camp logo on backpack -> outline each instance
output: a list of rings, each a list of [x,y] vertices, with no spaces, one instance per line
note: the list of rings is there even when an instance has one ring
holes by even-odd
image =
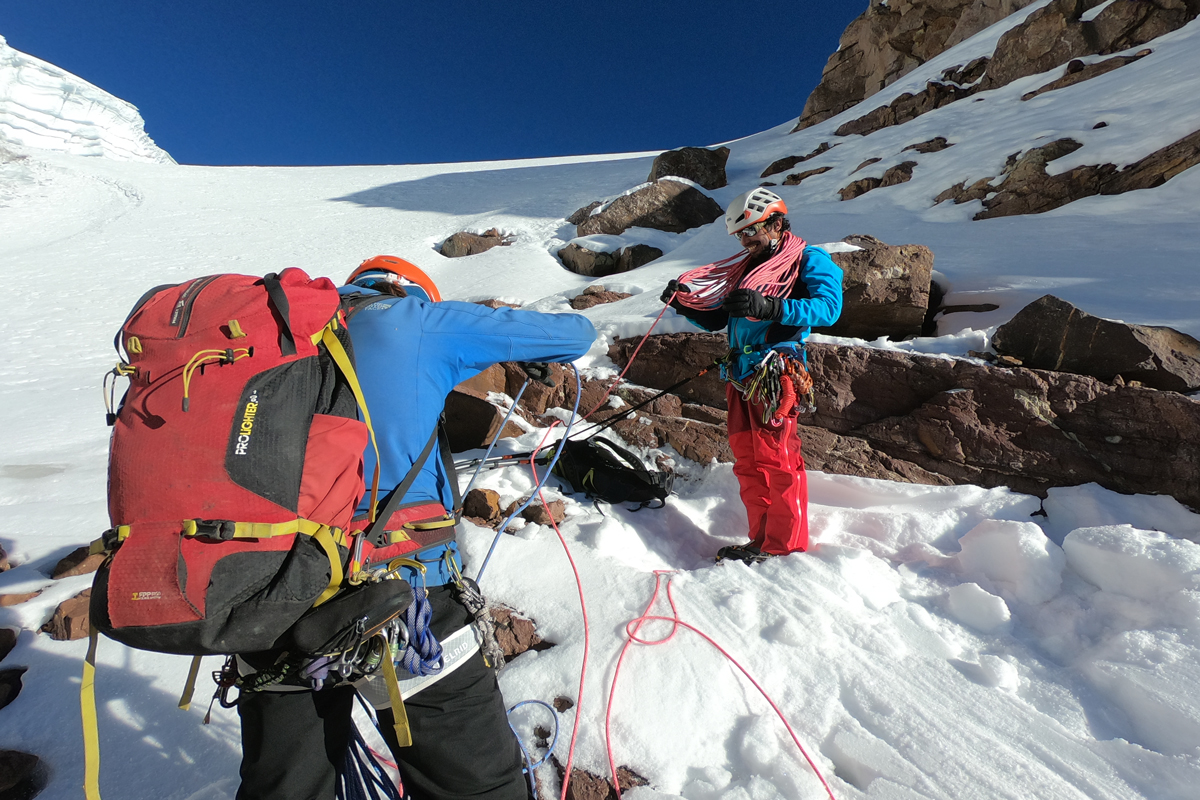
[[[92,549],[113,554],[96,575],[91,600],[91,620],[109,637],[139,649],[194,655],[259,651],[271,648],[307,610],[331,597],[341,584],[348,542],[346,531],[364,491],[362,454],[368,440],[368,428],[358,419],[359,396],[338,290],[328,278],[312,279],[296,268],[275,276],[214,275],[150,290],[135,306],[116,337],[126,356],[113,372],[131,381],[118,410],[110,409],[109,513],[112,527]]]
[[[657,500],[663,505],[673,486],[674,474],[647,469],[636,455],[603,437],[592,436],[581,440],[568,440],[564,445],[560,456],[552,472],[569,483],[576,492],[584,492],[588,497],[610,503],[633,502],[645,506]]]

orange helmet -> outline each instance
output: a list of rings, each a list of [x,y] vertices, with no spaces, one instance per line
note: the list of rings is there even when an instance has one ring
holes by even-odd
[[[786,203],[776,194],[767,189],[760,187],[740,195],[732,201],[726,213],[725,219],[728,233],[732,235],[750,226],[765,220],[775,213],[787,214]]]
[[[401,285],[411,290],[415,289],[428,300],[441,302],[440,292],[431,278],[413,263],[397,257],[386,255],[378,255],[362,262],[347,278],[346,284],[357,283],[361,285],[369,283],[369,279],[377,279]]]

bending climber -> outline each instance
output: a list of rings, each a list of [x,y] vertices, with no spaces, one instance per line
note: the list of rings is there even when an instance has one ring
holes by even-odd
[[[842,312],[842,271],[824,250],[808,245],[790,231],[786,205],[778,195],[761,187],[738,196],[728,208],[725,218],[728,233],[738,238],[745,252],[687,273],[667,285],[661,300],[704,330],[717,331],[727,327],[731,352],[722,374],[727,379],[728,433],[741,495],[748,517],[748,543],[720,548],[716,560],[735,559],[749,563],[808,549],[807,482],[794,410],[780,415],[779,397],[764,401],[760,387],[770,381],[754,381],[764,369],[787,373],[790,361],[804,362],[803,343],[813,327],[833,325]]]
[[[586,353],[597,334],[589,320],[577,314],[549,314],[441,300],[436,286],[422,271],[400,258],[381,256],[366,260],[350,276],[341,291],[354,308],[349,324],[358,374],[374,426],[380,454],[382,492],[399,485],[429,444],[449,392],[458,384],[500,361],[571,362]],[[507,722],[505,707],[494,674],[478,650],[404,703],[413,745],[400,747],[393,730],[391,710],[379,710],[380,726],[399,767],[406,798],[413,800],[525,800],[530,795],[523,777],[520,747]],[[255,692],[244,695],[238,706],[243,725],[243,757],[238,800],[333,800],[338,769],[349,742],[355,687],[343,684],[316,691]],[[423,572],[405,566],[402,576],[414,587],[427,587],[432,614],[429,629],[441,642],[473,622],[472,614],[460,603],[456,585],[462,564],[454,541],[415,553]],[[441,457],[426,458],[399,507],[435,502],[450,514],[456,513],[456,476],[447,470]],[[367,446],[365,474],[371,475],[376,463],[373,448]]]

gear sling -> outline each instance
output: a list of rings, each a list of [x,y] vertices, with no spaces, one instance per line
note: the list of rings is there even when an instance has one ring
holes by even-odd
[[[201,655],[269,650],[308,610],[331,599],[347,581],[343,568],[354,542],[354,511],[365,491],[362,454],[373,432],[356,374],[337,287],[326,278],[310,279],[302,270],[288,269],[265,277],[214,275],[150,290],[136,304],[117,335],[118,354],[125,354],[111,375],[131,382],[118,410],[113,408],[110,388],[109,528],[91,549],[109,555],[94,579],[91,603],[92,632],[81,688],[85,746],[85,795],[98,799],[99,750],[94,687],[97,632],[140,650],[195,655],[181,707],[186,709]],[[372,482],[372,510],[378,493],[378,470]]]

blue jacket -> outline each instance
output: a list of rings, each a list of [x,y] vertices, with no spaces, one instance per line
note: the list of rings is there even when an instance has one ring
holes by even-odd
[[[801,272],[788,297],[783,300],[783,315],[779,321],[758,321],[737,317],[731,318],[721,308],[705,311],[690,310],[673,302],[672,307],[699,327],[712,332],[728,327],[728,336],[731,350],[737,351],[736,360],[727,367],[732,377],[740,381],[747,377],[769,349],[787,349],[798,351],[813,327],[833,326],[841,314],[843,298],[842,288],[843,272],[833,261],[827,252],[819,247],[807,246],[801,256]]]
[[[379,300],[359,309],[348,324],[358,373],[377,438],[382,464],[380,479],[381,494],[394,488],[406,475],[428,441],[438,421],[448,394],[459,383],[502,361],[570,362],[585,354],[597,335],[590,320],[578,314],[548,314],[507,308],[491,309],[480,305],[456,301],[428,302],[415,297],[399,298],[379,294]],[[452,509],[453,493],[444,467],[435,450],[426,461],[403,502],[434,501]],[[440,548],[420,559],[431,562],[425,580],[430,585],[448,582]],[[369,444],[365,454],[365,474],[369,482],[375,466],[375,452]],[[342,294],[372,294],[370,290],[350,286],[341,288]],[[366,511],[370,500],[368,492],[358,510]]]

